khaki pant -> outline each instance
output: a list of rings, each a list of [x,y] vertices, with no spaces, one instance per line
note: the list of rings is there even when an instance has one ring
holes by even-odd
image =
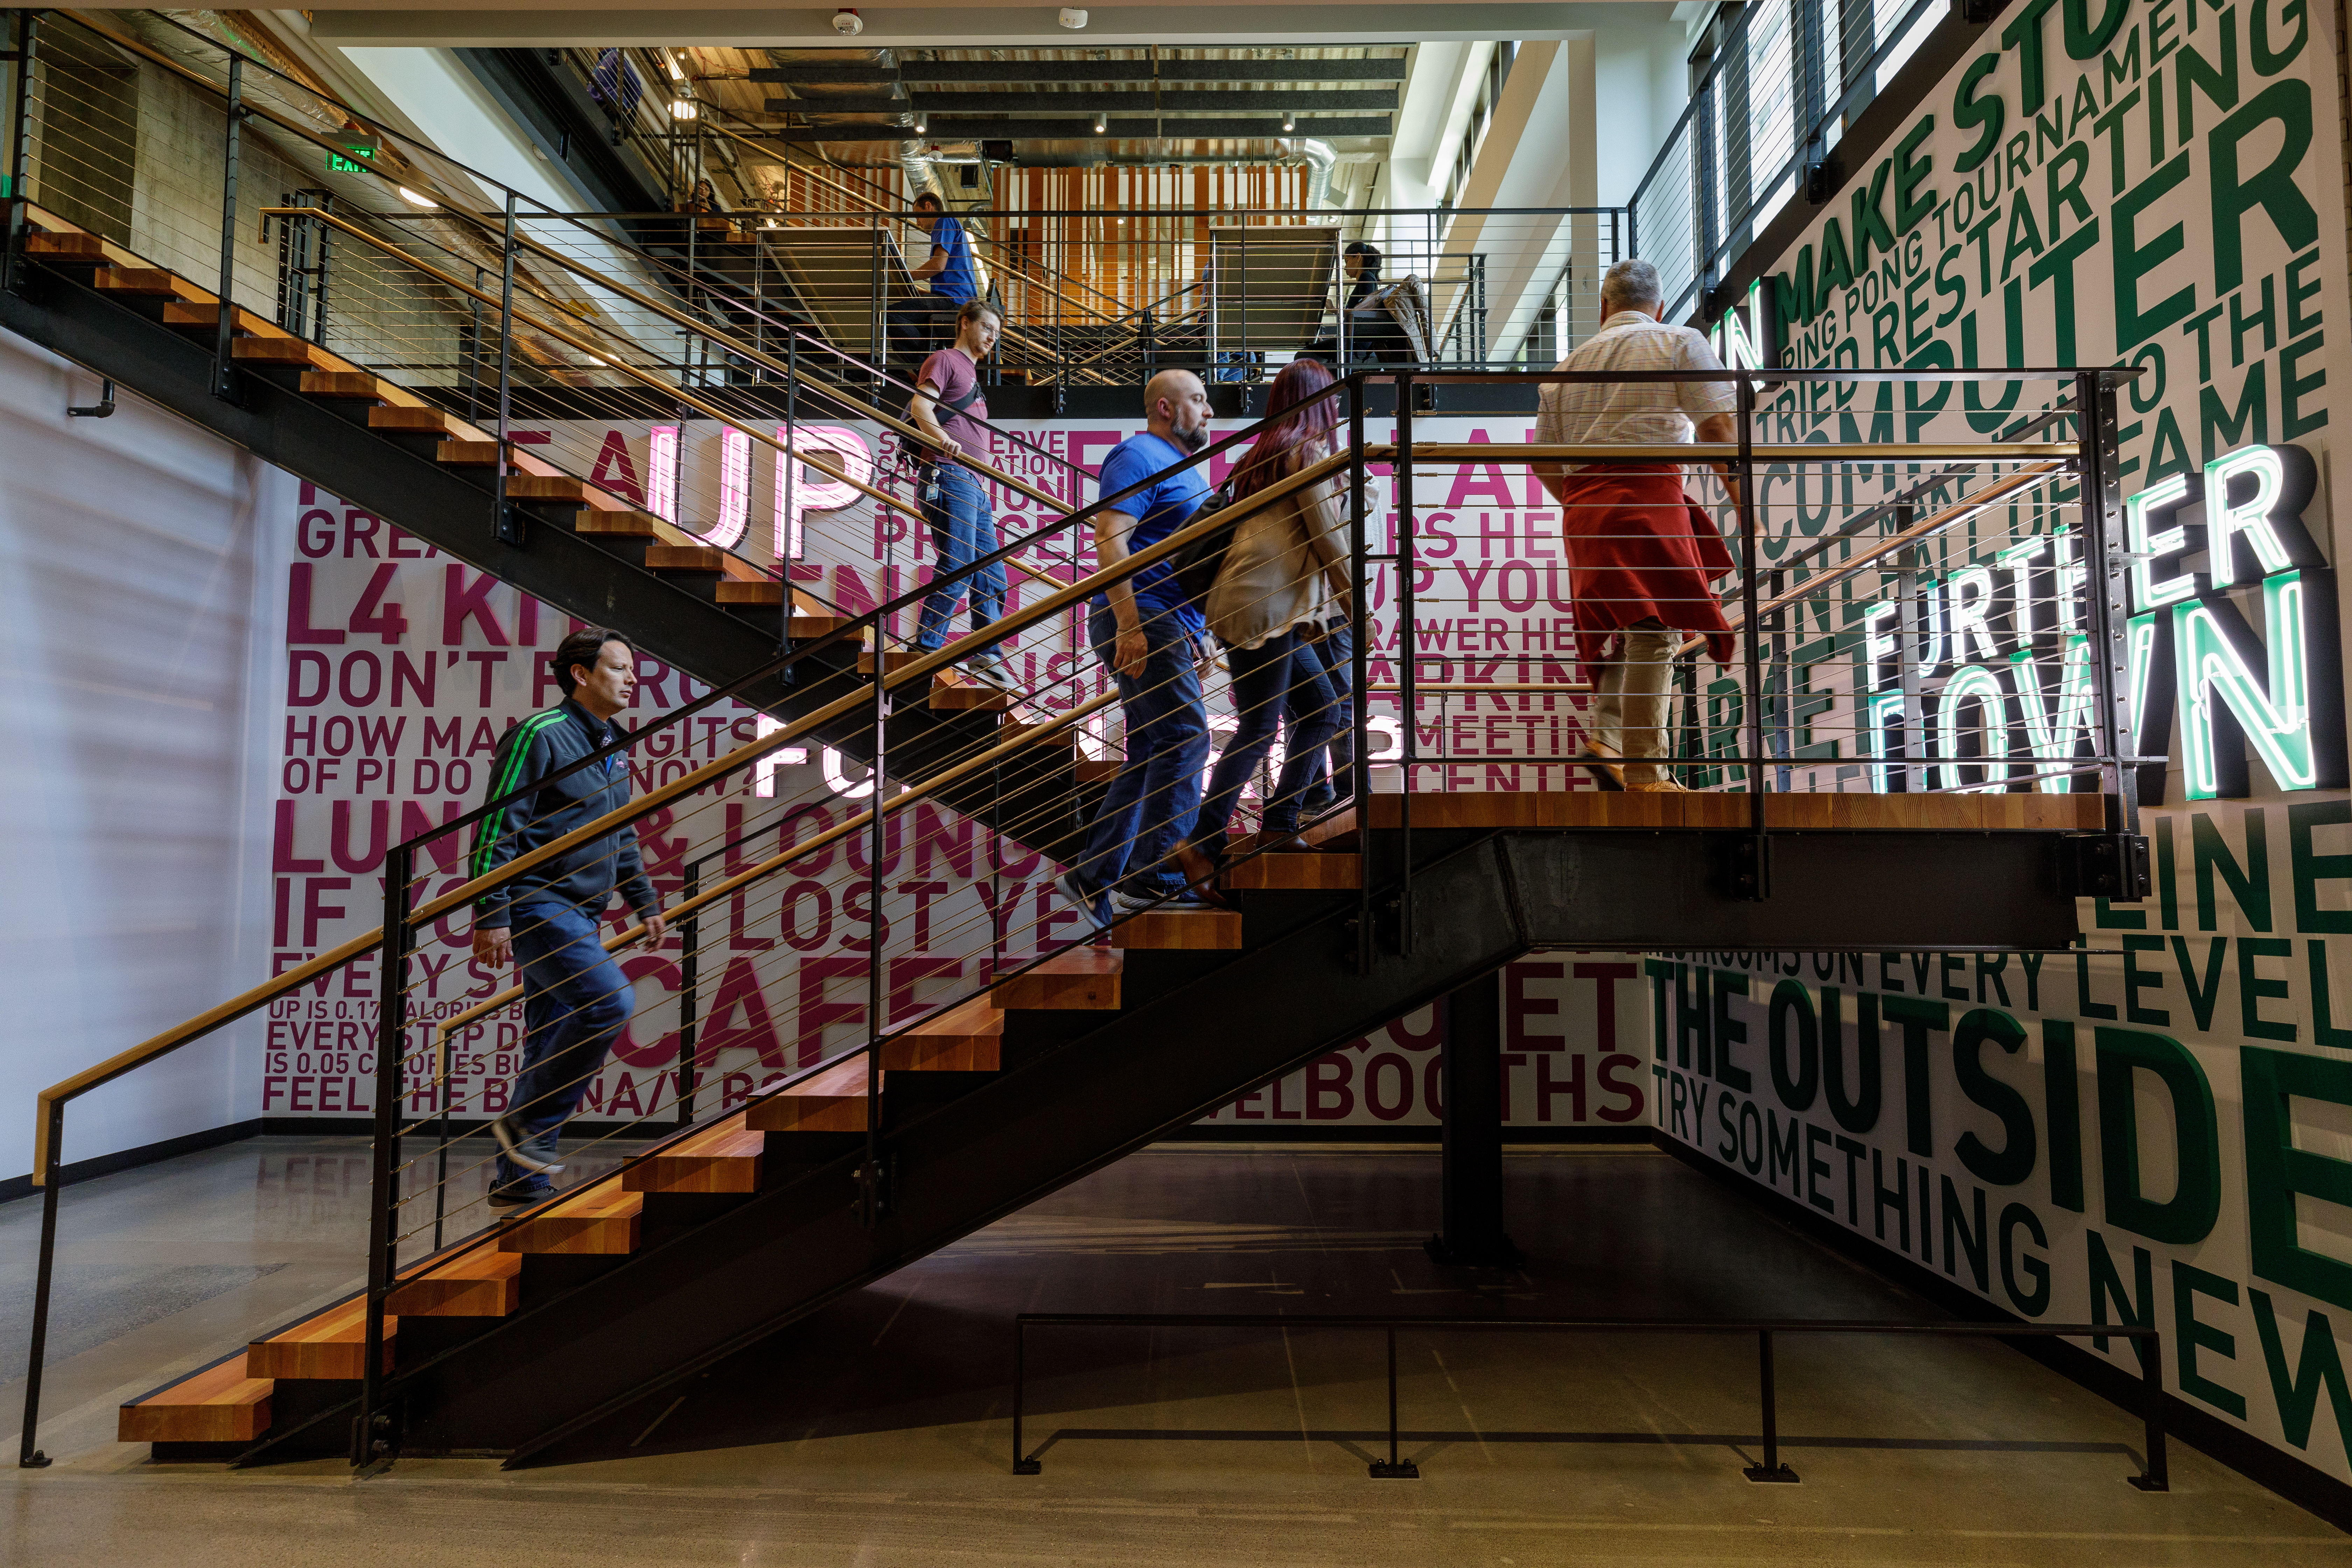
[[[1615,655],[1605,662],[1596,683],[1596,699],[1591,709],[1591,738],[1626,759],[1624,774],[1627,784],[1656,782],[1666,776],[1664,767],[1633,760],[1668,756],[1666,728],[1672,658],[1682,635],[1651,618],[1618,634]]]

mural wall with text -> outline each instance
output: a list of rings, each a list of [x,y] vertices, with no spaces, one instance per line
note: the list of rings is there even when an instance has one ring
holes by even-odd
[[[2143,371],[2120,400],[2123,491],[2130,504],[2132,673],[2140,754],[2168,756],[2138,779],[2157,894],[2142,905],[2085,900],[2071,954],[1672,954],[1646,960],[1657,1125],[1706,1155],[2021,1318],[2151,1323],[2163,1329],[2166,1385],[2182,1399],[2341,1481],[2352,1465],[2352,805],[2344,793],[2340,614],[2345,498],[2331,481],[2347,307],[2335,12],[2292,0],[2012,4],[1885,150],[1860,163],[1797,246],[1769,262],[1786,364],[1873,368],[2124,363]],[[2035,410],[1997,407],[2000,383],[1944,393],[1949,406],[1872,405],[1873,387],[1849,384],[1852,431],[1918,411],[1976,440]],[[1979,561],[1956,528],[1934,566],[1907,587],[1867,577],[1818,613],[1821,635],[1851,638],[1885,595],[1928,594]],[[2132,1347],[2111,1339],[2093,1350],[2135,1372]],[[1887,467],[1873,493],[1890,493],[1916,472]],[[2238,528],[2229,513],[2259,492],[2261,516]],[[1996,633],[2000,661],[2032,651]],[[1780,554],[1820,524],[1773,541]]]

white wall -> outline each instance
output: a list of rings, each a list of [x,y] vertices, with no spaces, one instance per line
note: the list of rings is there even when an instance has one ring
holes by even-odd
[[[1671,6],[1641,5],[1597,5],[1579,8],[1580,19],[1588,12],[1613,13],[1592,28],[1596,59],[1596,105],[1599,142],[1597,202],[1605,205],[1625,205],[1687,102],[1686,27],[1672,18]]]
[[[256,983],[266,964],[269,797],[266,681],[273,666],[255,658],[277,607],[262,576],[261,503],[283,475],[180,420],[125,395],[111,419],[68,419],[66,405],[96,402],[98,380],[16,337],[0,340],[0,855],[12,895],[0,907],[0,951],[6,953],[8,1026],[0,1035],[0,1179],[29,1171],[37,1091]],[[75,1161],[208,1129],[258,1114],[254,1070],[232,1059],[232,1039],[219,1037],[72,1105],[64,1157]]]

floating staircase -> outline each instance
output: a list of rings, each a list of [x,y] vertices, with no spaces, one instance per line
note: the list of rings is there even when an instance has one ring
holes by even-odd
[[[1537,949],[2047,948],[2068,944],[2077,923],[2065,841],[2117,829],[2100,795],[1766,795],[1527,794],[1379,795],[1308,830],[1309,850],[1242,858],[1221,880],[1229,909],[1159,909],[1127,918],[1097,941],[992,977],[982,994],[908,1022],[864,1057],[803,1072],[401,1272],[387,1303],[385,1393],[399,1450],[556,1458],[744,1346],[1402,1015]],[[790,639],[813,649],[801,673],[755,701],[788,720],[858,689],[874,664],[836,616],[757,570],[393,384],[241,310],[231,318],[240,402],[211,395],[219,302],[201,288],[34,208],[25,291],[0,293],[0,321],[558,607],[625,628],[649,652],[714,685],[766,662]],[[366,1325],[354,1297],[121,1407],[120,1436],[166,1457],[228,1456],[246,1462],[351,1452]],[[1029,737],[1003,768],[979,771],[940,797],[1059,860],[1108,773],[1009,695],[947,673],[888,717],[892,775],[916,783],[943,762]],[[518,544],[492,527],[491,484],[501,464],[524,521]],[[871,758],[863,718],[823,735],[852,757]],[[861,1173],[872,1136],[882,1164]]]

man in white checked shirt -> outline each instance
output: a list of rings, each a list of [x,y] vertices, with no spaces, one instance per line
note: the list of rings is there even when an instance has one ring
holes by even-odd
[[[1539,481],[1561,506],[1580,659],[1598,675],[1581,757],[1605,788],[1648,792],[1679,790],[1657,758],[1668,755],[1666,722],[1672,659],[1685,632],[1702,632],[1719,663],[1730,659],[1733,635],[1710,584],[1734,568],[1713,521],[1685,493],[1681,464],[1663,461],[1655,465],[1531,465]],[[1541,445],[1612,444],[1679,445],[1737,440],[1735,388],[1728,381],[1546,383],[1541,389],[1535,440]],[[1601,329],[1555,368],[1563,373],[1722,370],[1705,337],[1692,329],[1663,323],[1658,277],[1651,263],[1633,258],[1612,267],[1601,283]]]

